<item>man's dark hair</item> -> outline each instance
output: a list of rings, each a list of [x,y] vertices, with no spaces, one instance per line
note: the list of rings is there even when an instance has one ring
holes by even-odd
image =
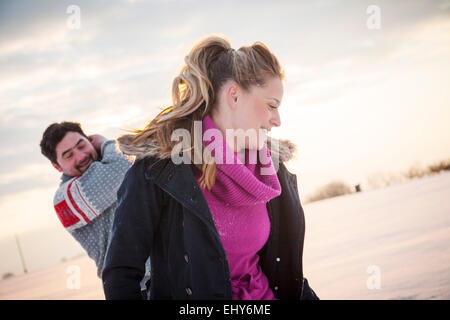
[[[74,131],[72,132],[77,132],[83,136],[88,138],[82,130],[80,124],[75,122],[68,122],[64,121],[59,123],[54,123],[48,126],[46,130],[44,131],[42,139],[40,143],[41,153],[46,157],[53,163],[57,164],[56,149],[57,144],[63,139],[67,132]]]

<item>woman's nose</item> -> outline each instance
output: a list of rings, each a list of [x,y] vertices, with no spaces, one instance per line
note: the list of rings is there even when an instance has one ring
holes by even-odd
[[[281,121],[280,116],[278,110],[274,110],[273,115],[270,122],[272,126],[279,127],[281,125]]]

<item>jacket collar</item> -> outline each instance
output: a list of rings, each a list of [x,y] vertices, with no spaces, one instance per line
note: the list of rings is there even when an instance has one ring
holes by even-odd
[[[160,159],[166,158],[161,154],[161,150],[157,146],[151,138],[147,138],[137,144],[133,140],[135,136],[134,134],[126,134],[121,136],[117,139],[119,147],[123,154],[136,157],[136,160],[144,158],[153,157]],[[272,158],[277,160],[277,161],[285,163],[292,159],[297,150],[296,145],[289,140],[279,139],[267,136],[267,147],[270,149]]]
[[[71,176],[70,176],[63,173],[60,178],[61,181],[60,184],[61,185],[73,178],[75,177]]]
[[[169,157],[169,159],[157,159],[153,157],[149,157],[145,159],[147,162],[145,166],[145,178],[153,182],[163,190],[192,212],[206,224],[217,232],[207,203],[203,195],[201,190],[196,181],[191,165],[187,164],[174,164]]]
[[[195,214],[209,226],[217,231],[206,201],[196,181],[196,180],[190,164],[183,164],[175,165],[170,158],[164,158],[152,139],[149,137],[138,143],[134,143],[135,134],[125,134],[118,138],[119,148],[125,155],[134,156],[136,160],[140,160],[149,161],[146,167],[145,176],[148,180],[151,180],[162,189]],[[282,163],[289,161],[293,157],[296,150],[296,146],[288,140],[279,140],[268,136],[267,145],[270,149],[272,158],[278,160]],[[277,148],[270,148],[273,143]]]

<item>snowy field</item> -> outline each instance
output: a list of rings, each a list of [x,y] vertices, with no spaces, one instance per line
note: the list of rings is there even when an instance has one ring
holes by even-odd
[[[409,181],[381,189],[312,203],[304,206],[306,221],[306,234],[304,254],[304,274],[313,288],[321,299],[450,299],[450,172]],[[0,299],[104,299],[101,281],[97,278],[95,264],[86,256],[54,266],[0,281]],[[301,193],[301,180],[299,183]]]
[[[325,299],[450,299],[450,172],[409,181],[377,190],[312,203],[304,207],[306,219],[306,234],[304,254],[304,275],[320,298]],[[379,275],[379,286],[374,286],[373,277]]]

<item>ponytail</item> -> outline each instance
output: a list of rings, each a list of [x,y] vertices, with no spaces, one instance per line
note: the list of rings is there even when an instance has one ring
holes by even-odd
[[[201,121],[205,116],[209,115],[216,102],[216,97],[223,84],[228,80],[233,80],[246,91],[253,85],[263,85],[267,76],[278,76],[280,80],[284,78],[284,73],[277,59],[264,44],[257,42],[251,46],[243,47],[236,51],[232,49],[228,40],[220,36],[210,36],[198,42],[184,59],[185,65],[172,82],[172,106],[165,109],[159,114],[142,130],[131,130],[136,135],[125,135],[118,138],[120,147],[124,153],[130,154],[136,149],[141,150],[147,147],[152,151],[147,154],[165,158],[170,157],[173,148],[177,142],[171,141],[172,132],[179,128],[184,128],[190,131],[191,137],[195,137],[194,128],[195,121]],[[201,186],[211,189],[215,180],[216,166],[214,161],[211,163],[203,161],[195,167],[203,173],[200,179]],[[194,151],[203,150],[202,141],[195,141],[191,140],[191,159],[194,159]],[[194,147],[194,143],[201,144]]]

